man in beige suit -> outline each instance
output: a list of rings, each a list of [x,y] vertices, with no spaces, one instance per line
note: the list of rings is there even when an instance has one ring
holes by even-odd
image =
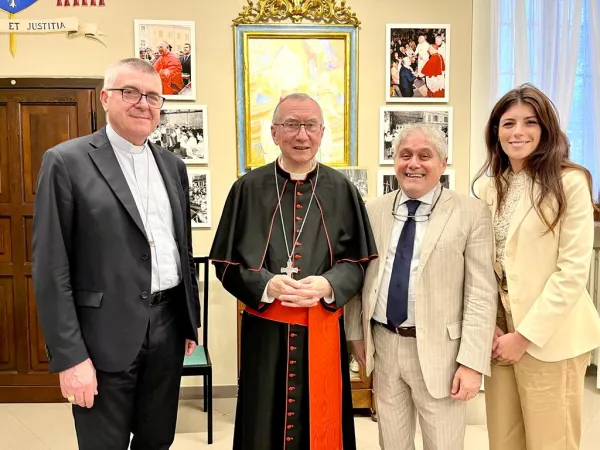
[[[447,151],[446,137],[439,128],[425,124],[408,124],[400,130],[394,142],[394,165],[400,189],[375,199],[366,205],[381,258],[372,262],[367,269],[362,294],[351,300],[345,309],[346,334],[353,354],[374,376],[374,388],[380,434],[380,444],[383,450],[413,450],[417,415],[419,415],[425,450],[463,450],[466,421],[466,401],[474,397],[480,389],[483,374],[490,374],[490,360],[497,310],[497,289],[493,266],[493,236],[490,210],[480,200],[445,190],[439,181],[446,167]]]

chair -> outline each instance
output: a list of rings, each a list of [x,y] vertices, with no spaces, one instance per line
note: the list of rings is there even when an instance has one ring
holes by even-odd
[[[203,376],[204,400],[204,410],[208,416],[208,444],[213,444],[213,421],[212,398],[212,365],[208,348],[208,314],[209,292],[209,262],[208,257],[195,257],[194,262],[198,281],[200,281],[200,264],[204,265],[203,275],[204,285],[202,305],[202,340],[191,356],[185,356],[183,366],[182,376]]]

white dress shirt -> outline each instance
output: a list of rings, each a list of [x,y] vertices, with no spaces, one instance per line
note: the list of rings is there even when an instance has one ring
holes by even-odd
[[[172,212],[171,206],[163,179],[147,141],[141,146],[135,146],[117,134],[108,123],[106,129],[108,137],[136,204],[150,242],[152,275],[151,280],[151,293],[165,290],[177,286],[181,281],[181,263],[175,237]]]
[[[389,247],[387,250],[385,264],[373,317],[376,321],[387,324],[387,305],[389,286],[398,242],[404,225],[407,220],[398,220],[396,219],[392,228]],[[415,325],[415,278],[418,270],[420,257],[424,239],[429,220],[421,220],[417,219],[415,229],[415,239],[412,259],[411,260],[408,290],[407,320],[401,326],[406,327]],[[430,212],[437,186],[417,200],[421,202],[415,214],[416,215],[422,215]],[[405,202],[412,200],[401,191],[396,212],[402,216],[408,216],[408,209]]]

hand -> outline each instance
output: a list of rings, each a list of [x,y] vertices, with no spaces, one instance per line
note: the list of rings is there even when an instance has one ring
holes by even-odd
[[[321,276],[310,276],[300,280],[299,279],[300,287],[293,295],[284,295],[279,299],[282,301],[282,305],[292,307],[311,307],[315,306],[319,303],[320,299],[332,295],[332,289],[327,279]]]
[[[186,339],[185,342],[185,355],[187,356],[191,356],[195,350],[197,346],[197,344],[193,341],[189,339]]]
[[[314,291],[319,298],[329,297],[333,294],[332,288],[329,282],[325,277],[321,276],[310,276],[300,280],[302,290],[307,290],[311,291],[310,294]]]
[[[504,331],[497,326],[496,327],[494,333],[492,349],[492,352],[493,354],[496,350],[498,346],[499,341],[498,339],[499,337],[504,335],[505,334]]]
[[[453,379],[451,397],[457,400],[463,400],[468,401],[475,397],[479,391],[482,381],[482,375],[477,371],[461,365],[458,369]]]
[[[354,356],[361,366],[366,367],[366,356],[365,345],[364,340],[356,340],[352,341],[348,341],[349,346],[352,354]]]
[[[514,332],[505,334],[499,337],[497,347],[492,354],[492,356],[500,361],[512,364],[518,363],[526,351],[530,343],[530,341],[516,331]]]
[[[271,297],[280,299],[281,295],[292,295],[301,287],[300,282],[291,278],[286,275],[276,275],[267,283],[267,295]]]
[[[83,407],[92,408],[94,401],[94,396],[98,394],[96,372],[90,358],[74,366],[59,373],[60,386],[62,395],[66,398],[73,404]]]

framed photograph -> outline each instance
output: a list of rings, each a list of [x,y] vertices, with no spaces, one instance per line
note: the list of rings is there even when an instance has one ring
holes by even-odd
[[[178,105],[171,107],[162,109],[160,113],[160,124],[150,136],[150,140],[154,143],[172,152],[183,160],[187,164],[208,164],[207,105],[200,105],[186,106]]]
[[[399,184],[395,172],[393,168],[387,168],[378,170],[377,192],[377,196],[384,195],[395,190],[399,189]],[[443,185],[445,189],[455,190],[455,170],[451,168],[446,168],[440,179],[441,184]]]
[[[306,25],[274,24],[270,25],[237,25],[234,30],[235,36],[235,68],[238,176],[272,161],[281,153],[271,138],[272,115],[279,101],[290,93],[300,92],[308,94],[318,102],[323,112],[325,130],[319,154],[320,161],[331,166],[355,166],[357,162],[357,27],[350,25]]]
[[[188,167],[189,188],[190,194],[191,222],[192,228],[210,228],[212,219],[211,210],[211,192],[210,173],[208,169],[193,167]]]
[[[340,172],[344,174],[356,187],[359,191],[363,199],[368,197],[368,172],[366,168],[354,167],[343,167],[341,168],[335,168]]]
[[[377,196],[381,196],[398,189],[399,185],[395,172],[393,168],[387,168],[378,170],[377,191]]]
[[[134,27],[135,56],[150,61],[161,76],[164,97],[169,100],[196,100],[195,85],[196,66],[195,61],[195,21],[181,21],[159,20],[135,19]]]
[[[455,170],[451,168],[446,168],[445,172],[442,175],[440,179],[441,184],[443,185],[445,189],[453,190],[457,189],[455,187]]]
[[[394,165],[392,143],[403,124],[419,122],[438,125],[446,135],[448,148],[448,157],[447,164],[452,164],[453,156],[452,147],[453,107],[437,106],[385,106],[380,108],[379,163],[382,165]]]
[[[450,24],[386,24],[386,67],[385,74],[386,102],[449,102],[450,47]]]

